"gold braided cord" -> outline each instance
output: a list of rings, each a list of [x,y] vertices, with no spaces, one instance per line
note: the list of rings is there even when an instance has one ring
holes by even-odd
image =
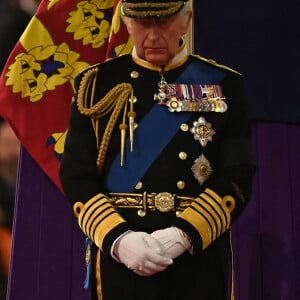
[[[81,81],[78,91],[78,103],[77,103],[80,113],[95,119],[99,119],[109,113],[115,108],[116,102],[118,102],[118,98],[115,96],[124,90],[127,90],[129,86],[131,92],[131,85],[127,83],[122,83],[117,85],[111,90],[99,101],[95,105],[93,104],[94,98],[95,85],[97,78],[98,68],[94,68],[87,71],[84,75]],[[90,101],[89,105],[87,105],[88,98]],[[91,89],[90,87],[93,82],[93,88]],[[92,92],[90,96],[89,95],[90,90]]]
[[[97,73],[93,78],[92,87],[91,92],[92,90],[92,96],[91,94],[89,106],[84,106],[87,107],[92,107],[94,105],[94,101],[95,97],[94,96],[94,92],[96,87],[96,83],[98,76],[97,77],[98,71]],[[96,137],[97,149],[99,149],[99,138],[98,136],[99,122],[94,119],[91,119],[92,124]],[[89,89],[90,88],[86,89],[89,90]]]
[[[104,97],[100,102],[103,100],[105,101],[108,99],[117,99],[110,105],[114,104],[114,109],[107,124],[101,143],[99,150],[97,161],[98,170],[102,170],[107,150],[112,133],[118,117],[122,109],[127,102],[128,98],[132,91],[132,86],[127,83],[121,83],[116,86],[108,93]]]
[[[121,83],[112,88],[101,100],[94,104],[96,84],[99,67],[91,68],[84,74],[79,86],[77,99],[78,97],[77,106],[80,113],[91,118],[92,123],[96,138],[98,151],[97,166],[100,171],[102,170],[106,155],[107,150],[114,127],[122,109],[127,107],[126,103],[133,90],[131,84],[127,83]],[[111,114],[100,143],[100,139],[98,135],[99,124],[99,120],[103,117],[109,114],[110,112]]]
[[[163,17],[164,16],[168,16],[175,13],[184,5],[184,1],[175,1],[177,2],[159,3],[146,2],[140,3],[132,3],[124,2],[122,8],[125,14],[126,15],[138,17],[151,17],[159,15]],[[143,9],[140,11],[138,10],[142,8],[150,9],[154,9],[152,10],[147,10]]]

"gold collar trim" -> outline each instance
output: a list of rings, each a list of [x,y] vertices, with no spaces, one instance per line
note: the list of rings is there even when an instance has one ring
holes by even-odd
[[[185,43],[183,40],[183,43],[178,49],[174,58],[165,66],[164,67],[164,71],[168,71],[176,68],[185,63],[188,59],[188,51]],[[135,63],[143,67],[156,71],[161,71],[162,67],[160,66],[155,65],[137,56],[136,49],[134,46],[132,53],[132,58]]]

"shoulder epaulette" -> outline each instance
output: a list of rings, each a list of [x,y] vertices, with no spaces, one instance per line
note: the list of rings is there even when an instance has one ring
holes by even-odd
[[[95,72],[95,70],[96,68],[98,72],[99,66],[101,64],[97,63],[99,64],[95,64],[85,68],[80,71],[77,76],[77,81],[78,79],[80,83],[81,82],[83,77],[89,77],[93,74],[94,76]],[[94,72],[91,72],[92,69]]]
[[[96,63],[87,67],[80,71],[78,75],[81,76],[85,73],[92,69],[101,67],[104,64],[106,64],[119,58],[120,57],[114,57],[112,58],[107,58],[105,61]]]
[[[78,75],[81,76],[89,70],[92,69],[101,67],[102,65],[106,65],[112,63],[116,60],[120,59],[120,57],[126,56],[129,54],[124,54],[110,58],[107,58],[105,61],[96,63],[87,67],[80,71]]]
[[[219,64],[214,60],[205,58],[199,55],[197,55],[193,54],[192,56],[198,59],[208,63],[219,68],[224,69],[237,74],[241,75],[241,73],[227,66]]]

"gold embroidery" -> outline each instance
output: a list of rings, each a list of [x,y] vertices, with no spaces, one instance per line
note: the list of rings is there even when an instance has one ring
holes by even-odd
[[[165,2],[155,3],[149,2],[137,3],[133,3],[123,2],[121,9],[123,15],[128,16],[140,18],[158,17],[156,16],[162,17],[171,15],[175,13],[180,10],[180,8],[184,5],[184,1],[178,1],[176,2],[171,2],[163,3]]]
[[[229,195],[222,198],[216,193],[212,190],[207,188],[204,192],[200,194],[190,206],[177,216],[184,219],[188,222],[192,224],[199,233],[202,239],[202,249],[204,249],[210,245],[210,243],[220,236],[223,233],[230,228],[231,222],[231,216],[230,214],[233,210],[235,206],[235,201],[233,197]]]
[[[233,72],[240,75],[242,74],[237,71],[227,66],[219,64],[215,61],[214,60],[205,58],[199,55],[195,55],[195,53],[193,56],[198,59],[206,62],[210,64],[220,68],[223,69]]]
[[[125,221],[115,210],[109,202],[109,198],[102,194],[99,194],[92,198],[84,204],[80,202],[75,203],[73,208],[78,219],[78,223],[81,229],[85,234],[88,237],[101,249],[105,236],[114,228]]]

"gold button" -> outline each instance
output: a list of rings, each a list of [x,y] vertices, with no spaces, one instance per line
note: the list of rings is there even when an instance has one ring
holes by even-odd
[[[181,124],[180,128],[183,132],[187,132],[189,129],[189,128],[188,124],[184,123],[182,124]]]
[[[187,153],[185,152],[180,152],[179,154],[179,158],[182,160],[186,160],[187,158]]]
[[[135,79],[137,79],[139,77],[139,73],[136,71],[132,71],[130,74],[131,77]]]
[[[135,187],[135,189],[140,190],[138,189],[142,189],[143,185],[143,183],[141,181],[137,183]]]
[[[185,182],[183,181],[178,181],[177,184],[177,188],[181,190],[183,190],[185,187]]]
[[[146,214],[146,212],[144,210],[140,209],[137,211],[138,216],[140,217],[144,217]]]

